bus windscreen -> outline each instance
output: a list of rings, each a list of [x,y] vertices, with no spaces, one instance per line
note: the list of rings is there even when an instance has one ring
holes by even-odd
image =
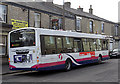
[[[21,29],[23,30],[18,30],[11,33],[10,36],[10,46],[11,48],[20,47],[31,46],[35,46],[35,30],[33,29]]]

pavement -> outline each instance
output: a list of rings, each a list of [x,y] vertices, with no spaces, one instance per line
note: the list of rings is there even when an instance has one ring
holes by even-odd
[[[1,64],[4,65],[8,65],[9,64],[8,59],[7,57],[2,57],[1,59],[0,57]]]
[[[20,71],[13,71],[9,70],[9,65],[8,58],[7,58],[3,57],[5,58],[0,58],[0,75],[2,75],[14,73],[15,73]]]

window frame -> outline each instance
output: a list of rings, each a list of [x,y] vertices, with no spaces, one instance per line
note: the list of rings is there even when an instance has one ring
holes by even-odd
[[[34,27],[37,27],[35,28],[39,27],[38,28],[41,27],[41,13],[38,12],[34,12]],[[39,15],[39,20],[38,17],[36,21],[36,19],[37,15]],[[39,22],[39,26],[38,25]],[[37,26],[36,25],[37,23]]]
[[[50,23],[50,26],[49,24],[50,28],[50,29],[57,30],[63,30],[63,26],[62,28],[63,24],[63,19],[56,16],[49,15],[51,16],[49,16],[50,20],[49,19]],[[53,25],[53,21],[51,20],[58,20],[56,21],[57,23],[57,27],[56,25],[54,29]]]
[[[2,8],[0,9],[3,9],[3,5],[4,7],[5,5],[5,9],[6,13],[3,13],[3,10],[1,12],[0,16],[1,16],[2,21],[0,22],[7,23],[7,19],[8,11],[8,6],[4,4],[0,4]],[[5,21],[4,19],[5,17]],[[3,16],[4,16],[4,17],[3,18]]]
[[[0,55],[7,55],[7,37],[5,36],[1,36],[2,40],[1,38],[0,46],[2,50],[1,49]],[[3,52],[4,50],[4,54]],[[4,41],[3,42],[3,40],[4,40]]]
[[[104,22],[102,22],[101,25],[101,32],[104,33]]]
[[[92,33],[93,33],[93,21],[91,19],[89,22],[89,32]]]
[[[81,17],[77,16],[76,17],[76,31],[82,31],[81,26]],[[79,23],[78,22],[79,20]],[[78,26],[79,25],[79,28]]]
[[[115,26],[115,36],[118,36],[118,26]]]

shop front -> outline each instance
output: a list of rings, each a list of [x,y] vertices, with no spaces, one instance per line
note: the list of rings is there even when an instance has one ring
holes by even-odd
[[[12,29],[12,25],[5,23],[0,22],[0,57],[4,57],[2,58],[7,57],[8,57],[8,34]]]

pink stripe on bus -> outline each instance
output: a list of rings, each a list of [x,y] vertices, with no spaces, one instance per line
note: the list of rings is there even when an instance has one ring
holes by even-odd
[[[9,68],[13,67],[11,68],[17,68],[15,66],[11,65],[9,65]]]
[[[103,57],[109,57],[109,55],[105,55],[101,57],[105,58]]]
[[[37,68],[45,67],[54,66],[58,65],[65,64],[65,61],[62,61],[58,62],[48,63],[42,64],[38,64],[31,67],[32,68],[34,68],[39,67]]]

